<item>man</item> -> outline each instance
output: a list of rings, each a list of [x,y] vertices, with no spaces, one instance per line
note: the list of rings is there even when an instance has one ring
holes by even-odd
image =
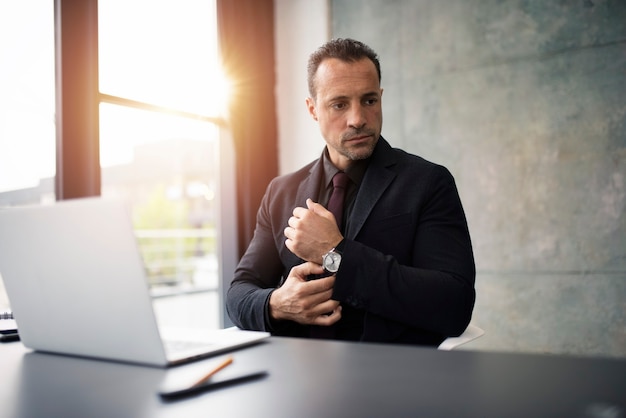
[[[467,223],[453,178],[445,168],[391,147],[382,136],[381,71],[376,53],[360,42],[348,38],[329,41],[310,56],[308,67],[309,97],[306,102],[309,113],[318,123],[327,145],[320,158],[294,173],[275,178],[268,187],[258,212],[254,236],[236,271],[227,296],[227,309],[232,320],[239,328],[271,331],[274,335],[430,345],[436,346],[447,337],[460,335],[470,321],[475,299],[475,267]],[[344,171],[348,178],[342,210],[335,215],[325,208],[333,192],[333,176]]]

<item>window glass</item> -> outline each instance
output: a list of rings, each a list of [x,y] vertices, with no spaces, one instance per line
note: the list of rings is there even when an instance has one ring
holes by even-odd
[[[155,303],[161,322],[216,328],[219,324],[219,282],[217,228],[219,177],[219,153],[218,128],[215,124],[154,112],[103,103],[100,107],[100,136],[102,144],[101,162],[102,168],[102,195],[122,197],[131,204],[135,229]]]
[[[31,0],[26,2],[20,1],[0,1],[0,90],[0,207],[6,205],[37,203],[54,200],[55,148],[55,80],[54,57],[54,23],[53,2],[46,0]]]
[[[221,322],[219,242],[220,160],[219,127],[214,123],[224,105],[223,87],[218,60],[214,1],[202,0],[108,0],[99,2],[99,67],[100,93],[123,100],[107,100],[104,96],[100,106],[100,157],[103,196],[121,196],[131,203],[135,230],[144,260],[159,322],[165,326],[180,326],[218,328]]]

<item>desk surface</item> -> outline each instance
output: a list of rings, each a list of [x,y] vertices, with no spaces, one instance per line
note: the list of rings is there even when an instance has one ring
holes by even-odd
[[[460,351],[447,352],[417,347],[318,341],[273,337],[260,344],[235,351],[233,365],[219,373],[234,374],[267,369],[268,377],[166,404],[156,395],[160,388],[194,381],[225,357],[221,356],[169,369],[161,369],[33,352],[16,343],[0,344],[0,417],[91,417],[193,417],[197,416],[244,417],[530,417],[626,417],[626,361],[619,360]]]

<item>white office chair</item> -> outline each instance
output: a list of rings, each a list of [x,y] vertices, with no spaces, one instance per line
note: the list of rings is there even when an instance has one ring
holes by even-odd
[[[449,351],[455,349],[461,345],[465,344],[482,336],[485,332],[484,330],[474,325],[469,324],[465,331],[461,335],[457,337],[449,337],[441,343],[438,347],[439,350]]]

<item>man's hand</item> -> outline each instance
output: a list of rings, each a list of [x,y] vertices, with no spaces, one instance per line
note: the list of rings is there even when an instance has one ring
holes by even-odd
[[[316,280],[306,281],[307,276],[311,274],[320,274],[325,270],[319,265],[311,262],[307,262],[292,268],[289,275],[283,285],[271,294],[269,302],[269,312],[271,317],[276,320],[291,320],[301,324],[329,326],[341,319],[341,307],[337,301],[331,299],[335,276],[330,276]]]
[[[293,216],[289,218],[288,225],[283,232],[286,238],[285,244],[287,248],[301,259],[314,262],[318,264],[321,263],[322,256],[341,242],[343,237],[338,228],[333,214],[321,205],[312,201],[311,199],[307,199],[307,208],[297,207],[293,210]]]

